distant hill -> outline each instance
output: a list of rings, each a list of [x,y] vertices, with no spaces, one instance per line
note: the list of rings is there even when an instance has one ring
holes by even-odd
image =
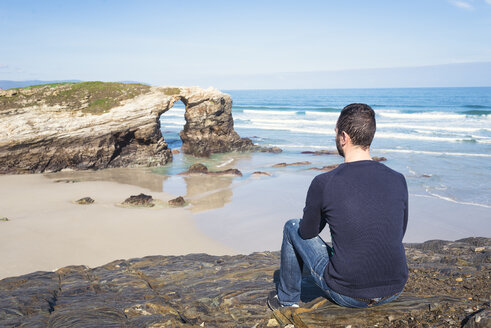
[[[65,82],[82,82],[84,81],[78,80],[52,80],[48,81],[38,80],[13,81],[9,80],[0,80],[0,89],[9,89],[14,88],[25,87],[34,85],[49,84]],[[130,83],[143,84],[150,85],[150,84],[142,82],[134,81],[117,81],[115,82],[124,83]]]
[[[151,84],[149,83],[137,81],[129,80],[127,81],[114,81],[118,83],[133,84],[142,84],[151,86]]]

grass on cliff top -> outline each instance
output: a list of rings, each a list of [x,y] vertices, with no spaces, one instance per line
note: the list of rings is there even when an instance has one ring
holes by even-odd
[[[33,85],[24,87],[12,88],[17,90],[22,89],[26,90],[31,89],[43,87],[47,87],[52,88],[62,85],[73,84],[75,84],[75,82],[62,82],[58,83],[44,84],[37,85]]]
[[[164,92],[165,95],[176,95],[180,93],[181,91],[181,89],[179,88],[164,88],[163,92]]]
[[[35,105],[46,105],[50,106],[59,105],[68,110],[76,110],[95,115],[106,113],[112,108],[119,106],[121,102],[149,92],[151,86],[140,84],[131,84],[111,82],[97,82],[63,83],[58,83],[32,86],[28,87],[6,90],[14,95],[0,97],[0,112],[10,109],[27,107]]]

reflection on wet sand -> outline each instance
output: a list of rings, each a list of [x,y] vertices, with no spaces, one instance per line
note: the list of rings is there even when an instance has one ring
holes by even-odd
[[[145,188],[155,192],[161,192],[163,183],[169,177],[153,173],[150,168],[111,168],[96,171],[66,171],[44,174],[44,176],[60,183],[74,181],[108,181],[133,185]]]
[[[151,169],[147,168],[111,168],[97,171],[67,171],[45,174],[44,176],[58,183],[90,181],[108,181],[132,185],[145,188],[151,191],[158,192],[166,192],[178,196],[183,196],[185,200],[191,204],[190,210],[195,213],[207,210],[221,208],[231,201],[233,193],[231,188],[234,177],[200,176],[169,176],[153,173]]]
[[[191,211],[194,213],[201,212],[207,210],[221,208],[231,201],[233,193],[231,186],[233,181],[232,177],[200,176],[189,176],[183,178],[186,184],[186,194],[184,198],[192,204]]]

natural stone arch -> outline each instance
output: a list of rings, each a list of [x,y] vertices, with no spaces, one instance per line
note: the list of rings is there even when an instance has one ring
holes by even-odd
[[[117,106],[101,112],[93,113],[84,112],[83,108],[71,107],[64,103],[49,103],[48,99],[58,92],[64,92],[70,89],[70,84],[52,88],[48,86],[34,90],[21,90],[14,93],[6,91],[0,92],[0,96],[10,102],[15,101],[14,97],[19,97],[19,107],[0,110],[0,173],[19,173],[57,171],[65,168],[80,169],[97,169],[111,167],[142,166],[156,166],[163,165],[172,160],[172,153],[164,139],[160,127],[160,116],[170,109],[176,101],[181,100],[185,105],[185,125],[180,134],[183,143],[182,152],[198,156],[207,156],[213,153],[241,150],[250,150],[255,148],[250,139],[240,137],[233,129],[233,119],[231,113],[232,100],[230,96],[212,88],[204,90],[198,87],[148,87],[149,91],[130,99],[122,100]]]
[[[235,131],[233,127],[233,119],[231,111],[232,105],[232,100],[229,95],[222,93],[215,89],[209,89],[205,90],[194,87],[189,88],[179,88],[179,93],[173,97],[173,101],[170,107],[177,101],[181,100],[185,106],[185,124],[180,136],[183,143],[181,150],[185,153],[197,156],[208,156],[213,153],[218,153],[227,152],[235,150],[250,150],[253,145],[250,139],[240,137]]]

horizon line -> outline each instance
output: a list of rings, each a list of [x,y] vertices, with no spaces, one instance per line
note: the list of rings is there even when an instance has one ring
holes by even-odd
[[[37,79],[33,80],[0,80],[0,82],[12,82],[17,83],[33,81],[34,82],[44,82],[39,85],[68,82],[77,83],[91,82],[118,83],[123,83],[128,84],[132,83],[145,84],[154,87],[166,86],[185,87],[196,86],[204,89],[211,87],[225,91],[263,91],[294,90],[357,90],[364,89],[362,90],[379,89],[440,89],[463,88],[491,88],[491,85],[461,86],[418,86],[396,87],[334,87],[312,88],[239,88],[218,88],[212,85],[206,86],[189,84],[191,85],[157,84],[153,84],[145,82],[133,81],[129,82],[108,80],[79,80],[67,79],[45,80],[40,80]],[[14,87],[10,89],[21,88],[23,87]],[[8,89],[2,89],[5,90],[10,90]]]

